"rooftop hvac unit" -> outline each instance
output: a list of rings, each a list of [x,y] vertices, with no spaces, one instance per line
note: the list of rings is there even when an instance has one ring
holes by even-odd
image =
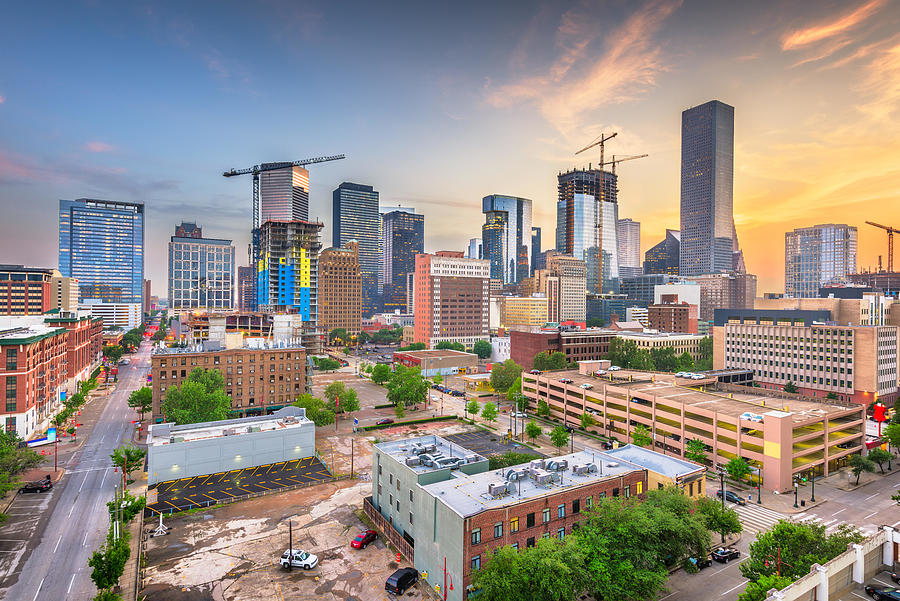
[[[236,430],[233,428],[229,428],[224,430],[223,431],[223,436],[232,436],[236,434]]]
[[[526,469],[516,468],[510,468],[506,470],[505,476],[506,480],[510,481],[514,481],[526,478]]]
[[[551,473],[541,469],[532,469],[531,474],[534,480],[539,484],[549,484],[551,480]]]
[[[588,465],[588,469],[589,473],[597,473],[598,471],[598,467],[596,464],[592,463]]]
[[[610,468],[614,468],[619,467],[619,463],[615,462],[610,462],[606,464],[606,467]]]
[[[542,459],[535,459],[537,460],[532,460],[529,464],[529,466],[532,470],[537,469],[542,469],[544,466],[544,460]]]
[[[477,462],[481,460],[480,456],[476,454],[471,454],[473,455],[469,455],[465,456],[465,461],[468,463],[472,463]]]
[[[426,444],[428,445],[424,445],[424,452],[429,453],[434,453],[437,449],[436,445],[434,444]]]
[[[412,457],[407,457],[405,460],[405,464],[408,466],[415,466],[420,464],[420,460],[418,456],[410,456]]]
[[[557,460],[553,459],[546,462],[546,469],[550,471],[554,471],[565,470],[568,466],[568,460]]]
[[[488,487],[488,491],[489,495],[496,497],[507,493],[507,482],[495,482],[493,483],[489,483]]]
[[[586,475],[589,471],[590,465],[572,465],[572,472],[579,475]]]

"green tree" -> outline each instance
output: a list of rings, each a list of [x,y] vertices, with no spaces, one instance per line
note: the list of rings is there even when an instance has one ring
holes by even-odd
[[[861,473],[866,472],[870,473],[875,471],[875,462],[868,458],[859,454],[855,454],[850,456],[849,464],[852,472],[856,477],[856,483],[858,486]]]
[[[341,366],[338,361],[330,357],[324,357],[314,360],[317,369],[324,372],[332,371],[337,370]]]
[[[826,399],[831,400],[838,400],[838,396],[835,392],[831,391],[827,393],[826,398]]]
[[[541,352],[536,355],[533,360],[533,368],[542,371],[566,369],[567,365],[567,361],[564,353],[557,351],[550,352],[552,353]]]
[[[374,366],[372,370],[372,379],[374,383],[381,385],[385,383],[390,379],[391,373],[390,367],[386,364],[379,363]]]
[[[305,409],[306,417],[312,421],[318,427],[322,427],[335,423],[335,413],[327,408],[325,401],[314,397],[307,393],[303,393],[292,405],[298,407]]]
[[[783,387],[784,392],[791,393],[796,393],[798,392],[798,388],[794,382],[789,380]]]
[[[356,337],[356,342],[360,345],[366,344],[371,341],[371,337],[366,331],[361,331]]]
[[[227,419],[231,406],[231,400],[224,391],[224,380],[222,374],[217,370],[207,370],[199,368],[194,368],[180,386],[168,389],[161,408],[166,420],[173,422],[179,425],[222,420]]]
[[[713,339],[709,335],[700,340],[700,356],[695,365],[695,369],[698,371],[703,371],[712,369],[713,351]]]
[[[99,550],[93,552],[87,564],[92,568],[91,579],[99,590],[107,590],[117,586],[119,579],[124,572],[124,568],[130,554],[130,549],[126,530],[125,535],[114,541],[110,532],[105,543]]]
[[[491,357],[493,350],[491,343],[485,340],[480,340],[475,342],[472,348],[472,352],[479,356],[480,360],[485,360]]]
[[[720,533],[723,539],[726,535],[738,533],[742,531],[742,526],[740,522],[739,516],[735,510],[729,507],[723,507],[720,502],[709,497],[698,497],[695,502],[699,515],[703,518],[706,528],[711,531]]]
[[[465,408],[467,413],[473,418],[477,416],[481,409],[480,405],[477,400],[473,399],[465,403]]]
[[[493,363],[491,370],[490,383],[494,390],[500,392],[508,390],[516,378],[520,377],[523,370],[523,368],[517,364],[512,359],[508,359],[502,363]]]
[[[414,342],[409,345],[401,347],[398,347],[398,351],[407,351],[426,350],[428,346],[424,343],[420,342]]]
[[[692,357],[689,352],[685,351],[678,358],[678,362],[677,371],[692,371],[694,368],[694,361]]]
[[[484,405],[481,410],[481,415],[483,419],[490,422],[494,422],[496,419],[498,414],[496,406],[493,402],[488,401]]]
[[[632,431],[632,444],[641,447],[651,446],[654,443],[650,432],[648,428],[642,424],[637,424]]]
[[[406,413],[405,408],[402,404],[397,404],[394,406],[394,410],[396,417],[400,418],[404,417]]]
[[[883,463],[887,463],[889,467],[895,455],[888,451],[880,448],[874,448],[868,452],[868,459],[877,464],[882,474],[886,473],[885,472]]]
[[[757,534],[756,540],[749,545],[749,558],[739,565],[743,576],[755,582],[764,576],[770,576],[777,573],[778,567],[777,562],[771,559],[777,558],[780,552],[782,563],[781,576],[794,580],[809,573],[812,564],[817,563],[822,565],[846,551],[849,544],[859,542],[864,538],[859,531],[847,525],[843,525],[829,535],[825,531],[825,526],[812,522],[795,522],[781,519],[770,530]]]
[[[737,601],[765,601],[768,597],[768,591],[772,589],[780,590],[790,585],[793,581],[786,577],[780,576],[776,575],[767,575],[754,582],[752,581],[747,585],[745,589],[739,596]]]
[[[522,394],[522,382],[521,377],[517,377],[509,387],[506,391],[508,400],[517,396]]]
[[[665,565],[671,565],[683,558],[690,557],[702,557],[708,554],[710,538],[705,518],[697,512],[695,502],[680,489],[674,486],[668,486],[661,489],[647,491],[645,502],[635,509],[648,516],[656,525],[654,535],[665,544],[653,548],[651,555],[656,555]]]
[[[422,376],[418,367],[409,368],[399,364],[387,384],[387,398],[391,403],[405,407],[414,406],[421,402],[425,402],[429,388],[427,381]]]
[[[705,463],[707,456],[706,444],[700,439],[695,438],[693,439],[689,439],[686,444],[685,457],[690,460],[700,463]]]
[[[745,459],[738,457],[734,457],[726,464],[725,469],[728,474],[735,480],[739,481],[752,472],[752,469]]]
[[[542,429],[533,419],[526,424],[525,429],[525,433],[534,443],[534,439],[538,437],[542,434]]]
[[[583,412],[580,417],[580,422],[582,430],[587,430],[596,424],[596,421],[593,416],[585,412]]]
[[[560,448],[566,445],[569,439],[569,433],[565,427],[561,425],[554,428],[550,433],[550,437],[552,444],[556,447],[558,453]]]
[[[384,328],[375,332],[372,336],[372,341],[378,344],[391,344],[398,343],[402,338],[402,328],[395,327],[393,328]]]
[[[13,432],[0,430],[0,495],[18,486],[16,477],[28,470],[38,466],[44,461],[44,457],[27,447],[20,447],[21,439]]]
[[[489,470],[499,469],[522,464],[527,463],[537,457],[529,453],[522,453],[510,451],[500,454],[496,454],[488,456],[489,462]]]
[[[653,371],[655,368],[654,362],[649,350],[645,349],[638,349],[630,363],[629,367],[636,370],[649,371]]]
[[[124,353],[124,349],[118,345],[107,345],[103,347],[103,354],[104,358],[111,360],[113,362],[117,363],[121,358]]]
[[[337,345],[344,344],[348,343],[351,339],[351,337],[345,328],[337,328],[332,330],[329,334],[329,341]]]
[[[436,344],[434,348],[438,350],[453,350],[463,352],[466,350],[465,347],[462,343],[454,341],[441,341]]]
[[[147,452],[145,449],[129,444],[116,448],[110,456],[113,465],[117,467],[126,475],[126,479],[130,480],[131,473],[142,465]]]
[[[548,403],[543,400],[539,400],[537,406],[537,415],[541,417],[549,417],[550,413],[550,409]]]
[[[128,399],[128,406],[139,412],[141,421],[145,412],[149,412],[152,407],[152,392],[151,388],[144,386],[132,392]]]
[[[900,448],[900,424],[896,423],[891,423],[883,427],[882,435],[885,440],[887,440],[889,445],[896,449]]]
[[[359,410],[360,406],[356,389],[346,387],[345,382],[339,381],[330,383],[325,389],[324,396],[328,404],[328,409],[338,413],[351,413]]]
[[[440,373],[433,375],[431,378],[432,382],[436,384],[441,384],[443,381],[443,377]]]
[[[650,350],[655,370],[667,372],[676,372],[679,368],[679,360],[676,355],[673,347],[656,347]]]

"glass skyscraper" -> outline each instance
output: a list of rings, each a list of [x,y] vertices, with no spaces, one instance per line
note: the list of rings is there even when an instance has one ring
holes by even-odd
[[[79,282],[79,302],[91,300],[113,303],[142,303],[144,271],[144,204],[91,199],[59,200],[59,269],[63,276],[77,278]]]
[[[847,274],[856,273],[857,263],[857,228],[844,224],[825,224],[804,228],[799,228],[785,234],[785,295],[791,297],[817,298],[821,286],[828,283],[845,281]]]
[[[619,266],[619,274],[621,278],[630,277],[634,277],[642,274],[642,269],[640,249],[640,223],[630,218],[618,219],[617,226],[617,235]]]
[[[297,166],[287,166],[281,169],[263,171],[259,174],[260,180],[260,225],[268,220],[309,220],[309,172],[305,168]],[[271,164],[262,164],[263,168]]]
[[[719,101],[711,101],[682,112],[681,187],[680,215],[681,219],[680,274],[690,276],[733,270],[733,171],[734,149],[734,108]]]
[[[379,193],[371,186],[354,183],[344,182],[333,193],[333,247],[342,247],[351,240],[357,240],[359,247],[359,258],[362,281],[362,305],[363,317],[369,317],[378,310],[378,285],[381,268],[382,251],[381,244],[381,216],[379,210]]]
[[[229,310],[233,308],[234,288],[234,268],[235,250],[231,240],[203,238],[201,228],[192,223],[182,223],[181,227],[176,228],[176,235],[171,237],[168,250],[168,297],[170,309],[194,309]]]
[[[418,214],[408,211],[392,211],[382,214],[382,235],[383,257],[382,263],[383,307],[385,311],[400,310],[401,314],[406,311],[408,274],[415,272],[415,256],[424,252],[424,215]]]
[[[484,258],[491,261],[491,278],[499,280],[504,284],[517,283],[531,274],[532,225],[532,201],[528,199],[501,195],[490,195],[483,198],[483,212],[485,216],[485,223],[482,228],[482,237]]]

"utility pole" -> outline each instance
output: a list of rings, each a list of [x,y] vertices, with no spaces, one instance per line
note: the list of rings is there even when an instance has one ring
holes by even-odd
[[[292,534],[292,523],[289,519],[289,536],[288,559],[288,571],[291,572],[292,570],[293,553]]]

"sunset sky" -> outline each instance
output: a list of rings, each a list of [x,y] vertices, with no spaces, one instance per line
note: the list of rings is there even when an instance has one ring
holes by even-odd
[[[874,266],[886,250],[886,233],[864,224],[866,219],[900,227],[900,1],[800,2],[533,2],[377,3],[311,2],[119,3],[96,1],[14,4],[5,7],[0,36],[0,262],[57,266],[57,199],[85,197],[144,201],[148,206],[147,267],[154,294],[166,295],[166,245],[178,221],[197,220],[208,237],[234,238],[240,264],[245,264],[250,216],[250,178],[222,178],[224,169],[345,152],[347,160],[311,166],[311,217],[326,221],[325,243],[330,244],[330,191],[344,180],[374,185],[385,204],[412,206],[426,215],[426,250],[461,249],[469,238],[481,235],[480,197],[495,193],[531,197],[546,246],[553,241],[557,171],[597,161],[597,154],[573,155],[601,132],[618,132],[606,153],[651,155],[619,166],[620,216],[642,221],[642,252],[660,240],[666,227],[679,227],[680,111],[715,98],[735,107],[735,219],[748,270],[760,276],[760,291],[783,291],[784,232],[799,226],[836,222],[860,227],[859,268]]]

